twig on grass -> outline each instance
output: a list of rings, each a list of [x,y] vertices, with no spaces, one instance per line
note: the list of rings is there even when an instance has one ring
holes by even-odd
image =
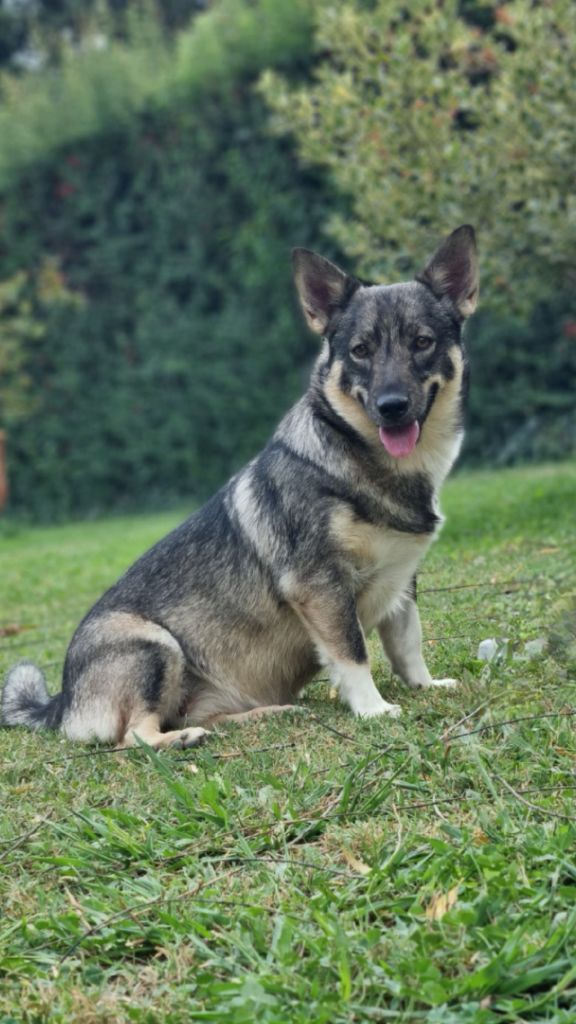
[[[494,779],[501,783],[516,799],[530,809],[545,815],[569,822],[573,824],[576,823],[576,815],[566,815],[559,812],[553,811],[535,804],[527,800],[503,778],[495,773],[492,773]]]
[[[419,745],[421,749],[428,749],[441,742],[451,742],[487,731],[491,731],[505,726],[530,721],[536,721],[551,718],[576,717],[576,708],[565,712],[552,712],[533,715],[520,716],[488,724],[447,737],[446,730],[435,738]],[[363,743],[359,740],[334,728],[317,715],[310,715],[311,719],[318,723],[321,727],[358,746],[371,748],[378,752],[378,756],[382,756],[390,751],[408,751],[416,744],[398,743],[390,743],[383,745],[376,743]],[[454,727],[461,723],[456,723]]]
[[[392,852],[381,867],[380,870],[382,872],[388,870],[393,864],[402,846],[403,830],[402,820],[393,801],[391,811],[396,819],[397,827],[397,834],[395,846]]]
[[[195,888],[173,896],[165,897],[156,897],[151,900],[129,907],[113,915],[89,929],[71,946],[62,954],[58,962],[59,966],[67,959],[90,937],[107,927],[116,920],[126,917],[135,920],[140,911],[144,911],[156,905],[162,906],[188,899],[200,904],[207,904],[211,906],[223,906],[253,910],[271,915],[277,913],[277,908],[231,898],[195,896],[196,886]],[[282,909],[282,915],[300,923],[301,915]],[[205,884],[213,884],[221,879],[207,879]]]
[[[499,581],[492,580],[462,584],[455,584],[447,586],[426,588],[419,588],[419,594],[431,593],[448,592],[464,589],[470,589],[486,587],[496,588],[510,586],[518,586],[532,583],[543,578],[539,574],[531,577]]]
[[[222,753],[210,754],[217,760],[228,760],[243,757],[248,753],[253,754],[267,753],[267,752],[285,749],[293,749],[297,746],[296,741],[293,741],[281,744],[274,744],[266,747],[258,748],[254,748],[247,750],[240,750]],[[187,761],[187,758],[178,758],[177,761]]]
[[[459,803],[469,803],[477,798],[463,794],[453,796],[436,798],[432,796],[425,801],[412,802],[401,804],[394,804],[394,809],[384,806],[379,809],[378,814],[387,814],[397,817],[402,811],[435,808],[440,805]],[[350,810],[317,817],[302,817],[291,821],[289,825],[296,825],[308,822],[314,827],[319,823],[338,821],[350,816]],[[576,790],[576,783],[542,787],[531,787],[519,790],[520,793],[535,793],[556,792],[564,790]]]
[[[456,722],[446,728],[439,738],[442,740],[447,739],[449,733],[460,726],[473,717],[480,711],[490,704],[502,699],[506,695],[503,693],[498,693],[488,697],[468,713],[462,717]]]
[[[509,725],[521,722],[543,720],[541,719],[560,717],[571,717],[576,716],[576,708],[566,712],[554,712],[523,716],[484,725],[472,730],[456,734],[450,738],[450,742],[472,735]]]
[[[10,844],[7,849],[0,854],[0,862],[5,860],[18,848],[41,829],[43,825],[47,823],[50,819],[51,815],[49,814],[43,817],[40,821],[36,823],[34,827],[26,832],[21,834],[13,840],[6,840],[1,842]]]
[[[311,721],[313,721],[320,725],[321,727],[342,739],[355,745],[365,749],[365,744],[360,740],[352,736],[337,729],[315,713],[311,713],[309,717]]]
[[[469,802],[473,798],[463,794],[459,794],[453,797],[433,798],[426,801],[405,803],[397,807],[398,811],[420,809],[427,808],[434,805],[441,804],[461,802]],[[576,783],[558,785],[547,787],[531,787],[519,790],[520,793],[534,793],[555,792],[561,790],[571,790],[576,789]]]

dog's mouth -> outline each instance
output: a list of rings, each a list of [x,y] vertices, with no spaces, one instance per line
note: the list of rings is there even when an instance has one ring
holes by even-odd
[[[387,452],[394,458],[403,458],[411,454],[414,450],[420,435],[420,426],[417,419],[406,425],[394,427],[379,427],[379,437]]]

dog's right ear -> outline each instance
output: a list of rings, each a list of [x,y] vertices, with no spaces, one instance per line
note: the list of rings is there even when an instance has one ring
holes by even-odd
[[[324,257],[304,248],[294,248],[293,255],[294,278],[305,317],[310,328],[318,334],[324,334],[330,319],[336,309],[343,307],[360,284],[355,278],[351,277]]]

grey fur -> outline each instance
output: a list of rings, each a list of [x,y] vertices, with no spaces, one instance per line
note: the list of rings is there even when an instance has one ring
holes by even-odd
[[[7,675],[2,692],[0,708],[1,716],[0,720],[7,725],[22,725],[35,730],[45,724],[47,710],[50,700],[44,675],[39,668],[29,661],[22,661],[14,666]]]
[[[422,657],[420,625],[415,600],[415,576],[419,562],[442,523],[437,493],[458,452],[462,437],[462,409],[466,387],[466,363],[461,339],[463,318],[471,312],[478,289],[473,230],[467,226],[452,233],[416,281],[392,286],[365,286],[316,254],[295,250],[295,278],[308,324],[325,337],[307,392],[283,419],[267,447],[201,509],[139,559],[95,605],[77,628],[66,656],[61,693],[48,700],[41,673],[27,664],[11,671],[5,685],[2,709],[4,723],[59,727],[69,738],[131,744],[137,736],[156,746],[191,745],[206,735],[202,726],[230,717],[245,717],[287,706],[323,664],[344,700],[357,715],[399,714],[400,708],[385,701],[374,686],[368,662],[365,636],[376,627],[395,671],[411,686],[453,685],[453,680],[432,680]],[[420,440],[405,458],[396,458],[385,448],[379,432],[409,429],[417,423]],[[390,423],[381,397],[401,393],[406,409]]]

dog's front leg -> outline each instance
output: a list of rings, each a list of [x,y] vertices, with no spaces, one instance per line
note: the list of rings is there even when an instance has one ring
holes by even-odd
[[[401,712],[400,707],[385,701],[376,688],[369,666],[366,644],[352,595],[335,586],[331,588],[327,587],[320,592],[308,593],[304,599],[289,602],[303,623],[313,642],[322,662],[328,668],[333,685],[337,688],[341,698],[358,717],[371,717],[386,714],[396,718]]]
[[[430,687],[453,687],[457,685],[457,681],[453,679],[433,679],[426,665],[422,651],[422,632],[419,614],[415,600],[411,597],[406,597],[404,605],[397,611],[377,625],[384,650],[391,664],[393,671],[406,683],[413,688]]]

